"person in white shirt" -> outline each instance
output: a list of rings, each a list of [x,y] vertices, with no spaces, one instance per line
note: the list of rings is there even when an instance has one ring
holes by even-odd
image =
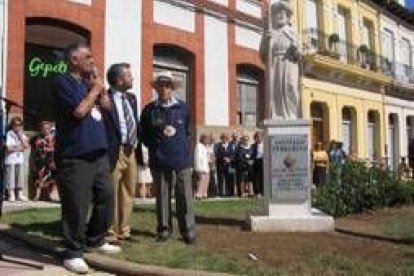
[[[194,159],[194,163],[195,171],[197,175],[197,188],[195,196],[197,199],[206,198],[208,197],[209,175],[210,170],[208,144],[209,137],[203,133],[200,137],[199,142],[196,146],[195,150]]]
[[[17,200],[26,201],[27,199],[23,194],[22,171],[25,160],[24,151],[29,148],[28,140],[23,130],[23,120],[19,117],[12,117],[10,124],[10,129],[6,135],[6,146],[5,169],[5,174],[6,192],[9,201],[13,201]]]

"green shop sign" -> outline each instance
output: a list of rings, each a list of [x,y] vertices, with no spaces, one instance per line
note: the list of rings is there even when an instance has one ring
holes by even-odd
[[[60,61],[56,63],[49,63],[42,61],[42,59],[38,57],[33,57],[30,61],[28,65],[28,70],[30,74],[30,76],[35,77],[43,77],[45,78],[49,76],[54,75],[63,74],[67,72],[67,65],[64,61]]]

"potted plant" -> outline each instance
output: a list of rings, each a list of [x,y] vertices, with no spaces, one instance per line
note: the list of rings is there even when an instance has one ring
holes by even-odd
[[[339,39],[339,35],[336,33],[332,33],[328,38],[330,53],[335,57],[339,57],[338,48],[337,43],[338,45]]]
[[[368,59],[369,49],[367,45],[365,44],[363,44],[359,46],[358,51],[358,58],[361,65],[361,67],[365,68],[369,67]]]

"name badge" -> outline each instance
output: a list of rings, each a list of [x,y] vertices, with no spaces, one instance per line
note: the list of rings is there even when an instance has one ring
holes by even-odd
[[[97,107],[93,107],[91,110],[91,114],[92,118],[96,121],[100,121],[102,120],[102,116],[101,113]]]
[[[173,126],[169,125],[165,127],[163,132],[165,136],[170,137],[174,136],[176,134],[176,130]]]

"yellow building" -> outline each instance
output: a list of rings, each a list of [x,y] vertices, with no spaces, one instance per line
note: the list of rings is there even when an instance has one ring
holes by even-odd
[[[302,108],[305,117],[313,119],[313,143],[320,140],[326,144],[332,140],[343,141],[345,152],[357,154],[360,158],[372,159],[376,156],[388,157],[390,166],[397,164],[400,156],[407,155],[408,140],[412,137],[407,116],[407,124],[402,118],[398,118],[398,126],[406,125],[395,132],[394,127],[395,121],[392,109],[387,102],[400,102],[405,114],[407,108],[412,110],[410,95],[414,93],[414,78],[412,78],[412,65],[414,36],[408,39],[408,54],[402,57],[399,39],[392,41],[390,45],[384,37],[385,28],[381,21],[384,16],[404,22],[404,27],[414,34],[414,26],[400,18],[396,19],[391,10],[380,8],[375,2],[348,0],[295,0],[295,23],[305,49],[302,84],[303,94]],[[399,66],[408,76],[403,83],[397,81]],[[392,56],[387,54],[392,46]]]

